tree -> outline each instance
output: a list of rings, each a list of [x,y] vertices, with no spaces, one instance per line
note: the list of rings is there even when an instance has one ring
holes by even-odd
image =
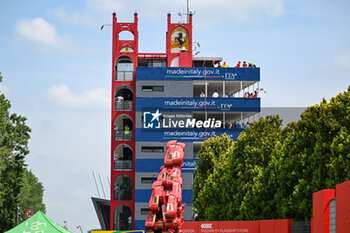
[[[312,214],[312,194],[317,191],[324,189],[334,189],[335,185],[350,179],[350,86],[347,92],[339,94],[328,102],[324,99],[320,104],[309,107],[305,111],[301,116],[301,120],[286,127],[284,136],[281,142],[282,146],[275,149],[280,159],[277,170],[278,174],[277,181],[280,188],[276,192],[275,198],[279,200],[278,211],[281,217],[293,218],[297,220],[306,220],[311,218]]]
[[[14,113],[10,114],[9,110],[11,106],[9,100],[6,99],[4,94],[0,93],[0,150],[0,207],[0,232],[3,232],[14,227],[16,223],[16,211],[18,202],[18,195],[20,191],[25,164],[24,158],[29,153],[28,146],[29,134],[31,130],[26,124],[26,118]],[[0,82],[2,79],[1,72],[0,74]]]
[[[347,91],[336,96],[328,102],[324,99],[320,104],[307,108],[298,122],[289,123],[286,128],[281,129],[281,121],[278,116],[269,116],[254,123],[242,133],[234,143],[229,141],[225,136],[208,139],[209,143],[204,142],[199,154],[201,160],[195,173],[194,196],[194,210],[197,214],[197,220],[250,220],[288,218],[292,218],[296,220],[309,220],[312,215],[312,194],[323,189],[334,189],[335,185],[350,179],[350,86]]]
[[[18,196],[21,216],[25,216],[25,212],[29,209],[33,210],[35,212],[39,211],[39,210],[45,213],[46,209],[45,205],[43,202],[43,195],[44,189],[42,184],[38,179],[32,172],[32,171],[26,169],[24,173],[23,180],[23,185],[20,192]]]
[[[227,178],[227,182],[236,177],[235,182],[235,189],[231,189],[232,195],[232,199],[235,199],[235,205],[232,206],[226,219],[245,220],[256,220],[274,218],[275,203],[273,198],[271,198],[274,185],[266,182],[264,174],[267,167],[274,162],[273,151],[282,131],[282,120],[277,116],[268,116],[265,119],[260,117],[259,121],[253,123],[251,127],[247,128],[246,133],[240,135],[234,147],[232,155],[229,159],[228,166],[235,168]],[[268,176],[269,181],[272,178]]]
[[[215,168],[215,173],[221,174],[220,170],[222,162],[227,154],[232,150],[233,142],[232,140],[228,138],[226,134],[225,134],[220,137],[213,137],[209,139],[203,143],[198,155],[201,162],[197,162],[197,168],[194,174],[193,193],[194,193],[193,202],[195,207],[194,212],[197,214],[196,219],[198,220],[205,219],[205,210],[207,209],[209,202],[215,199],[215,195],[219,195],[221,193],[213,192],[206,192],[207,188],[206,188],[209,184],[209,179],[212,175]],[[216,208],[221,208],[215,205],[214,205],[212,206]]]
[[[250,209],[249,205],[255,205],[256,201],[252,199],[252,194],[254,190],[254,184],[259,181],[262,172],[269,162],[271,152],[278,137],[281,131],[281,125],[282,121],[276,116],[269,116],[265,119],[261,118],[259,121],[254,123],[241,134],[235,143],[225,135],[218,137],[212,138],[204,142],[199,153],[200,160],[197,164],[193,189],[194,193],[193,204],[194,202],[194,209],[197,214],[197,220],[234,220],[255,219],[262,218],[261,213],[257,208]]]

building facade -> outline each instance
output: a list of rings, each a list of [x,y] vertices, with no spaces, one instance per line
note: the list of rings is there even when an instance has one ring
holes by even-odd
[[[111,188],[110,221],[111,229],[119,230],[144,229],[145,220],[148,214],[148,204],[152,191],[152,183],[156,180],[164,160],[167,142],[171,140],[177,140],[186,144],[182,171],[183,183],[182,201],[185,207],[184,213],[185,221],[193,220],[192,205],[192,194],[193,175],[201,144],[206,139],[226,133],[231,138],[235,141],[249,121],[253,121],[256,113],[260,112],[260,98],[256,95],[244,96],[247,92],[251,93],[259,89],[260,73],[260,68],[223,68],[215,66],[223,59],[216,57],[195,57],[192,53],[192,15],[190,14],[186,23],[171,23],[171,14],[167,16],[166,53],[139,53],[138,48],[138,16],[135,12],[134,22],[128,23],[117,22],[116,14],[113,14],[112,78],[111,127]],[[119,40],[119,34],[125,30],[133,35],[133,40]]]

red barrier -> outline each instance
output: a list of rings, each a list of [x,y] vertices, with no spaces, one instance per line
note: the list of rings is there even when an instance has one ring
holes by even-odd
[[[280,220],[273,220],[251,221],[210,221],[186,222],[182,225],[182,229],[184,233],[290,233],[290,227],[292,220],[290,219],[284,219]]]
[[[315,232],[313,230],[313,218],[311,218],[310,221],[310,229],[311,233]]]
[[[336,190],[332,189],[328,189],[322,190],[313,194],[313,217],[311,220],[311,233],[329,233],[330,227],[330,200],[336,197],[336,227],[337,233],[350,233],[350,179],[349,181],[336,185]],[[281,220],[272,220],[250,221],[223,221],[201,222],[185,222],[182,227],[184,233],[291,233],[291,227],[292,219],[283,219]]]
[[[199,221],[197,222],[186,222],[182,225],[182,229],[184,233],[260,233],[260,229],[259,222],[257,221],[215,221],[205,222]]]
[[[350,200],[349,202],[350,196],[350,181],[349,181],[336,185],[336,229],[337,233],[349,233],[350,231]]]
[[[274,233],[290,233],[291,231],[291,225],[293,221],[292,219],[283,219],[281,220],[273,220],[274,222]]]
[[[273,228],[274,230],[274,220],[263,220],[261,221],[260,222],[260,233],[274,233]]]
[[[335,190],[331,189],[327,189],[314,193],[313,194],[313,216],[312,229],[312,233],[329,233],[330,227],[329,223],[330,215],[330,200],[334,198],[335,198]]]
[[[291,219],[282,219],[280,220],[264,220],[260,221],[260,233],[290,233],[291,225],[291,224],[293,220]]]

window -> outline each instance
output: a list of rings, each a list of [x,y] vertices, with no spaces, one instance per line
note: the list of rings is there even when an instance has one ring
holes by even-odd
[[[150,60],[148,60],[147,65],[149,67],[166,67],[166,60],[154,59]]]
[[[148,215],[149,211],[149,209],[147,208],[142,208],[141,211],[141,215]]]
[[[133,214],[131,208],[128,206],[123,204],[118,206],[114,209],[114,210],[113,229],[120,230],[131,230],[132,228],[132,218]]]
[[[131,58],[127,56],[122,56],[118,58],[115,65],[115,81],[131,81],[133,80],[133,76],[134,66],[133,62]]]
[[[157,177],[145,177],[141,178],[141,183],[147,184],[151,184],[155,182],[157,179]]]
[[[132,182],[131,178],[127,175],[122,174],[118,176],[117,176],[114,181],[114,200],[117,201],[132,201]]]
[[[164,92],[164,86],[142,86],[142,91],[145,92]]]
[[[149,146],[145,146],[141,148],[142,153],[143,152],[147,152],[160,153],[164,153],[164,147],[155,147]]]

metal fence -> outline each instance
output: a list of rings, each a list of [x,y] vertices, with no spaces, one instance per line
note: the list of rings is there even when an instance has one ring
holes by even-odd
[[[336,233],[336,200],[335,198],[330,200],[330,233]]]
[[[128,141],[132,141],[133,139],[133,131],[131,130],[115,130],[114,132],[114,136],[115,140]]]
[[[310,221],[293,221],[291,225],[291,233],[311,233],[311,230]]]
[[[132,160],[118,160],[114,161],[114,169],[117,170],[132,170]]]

